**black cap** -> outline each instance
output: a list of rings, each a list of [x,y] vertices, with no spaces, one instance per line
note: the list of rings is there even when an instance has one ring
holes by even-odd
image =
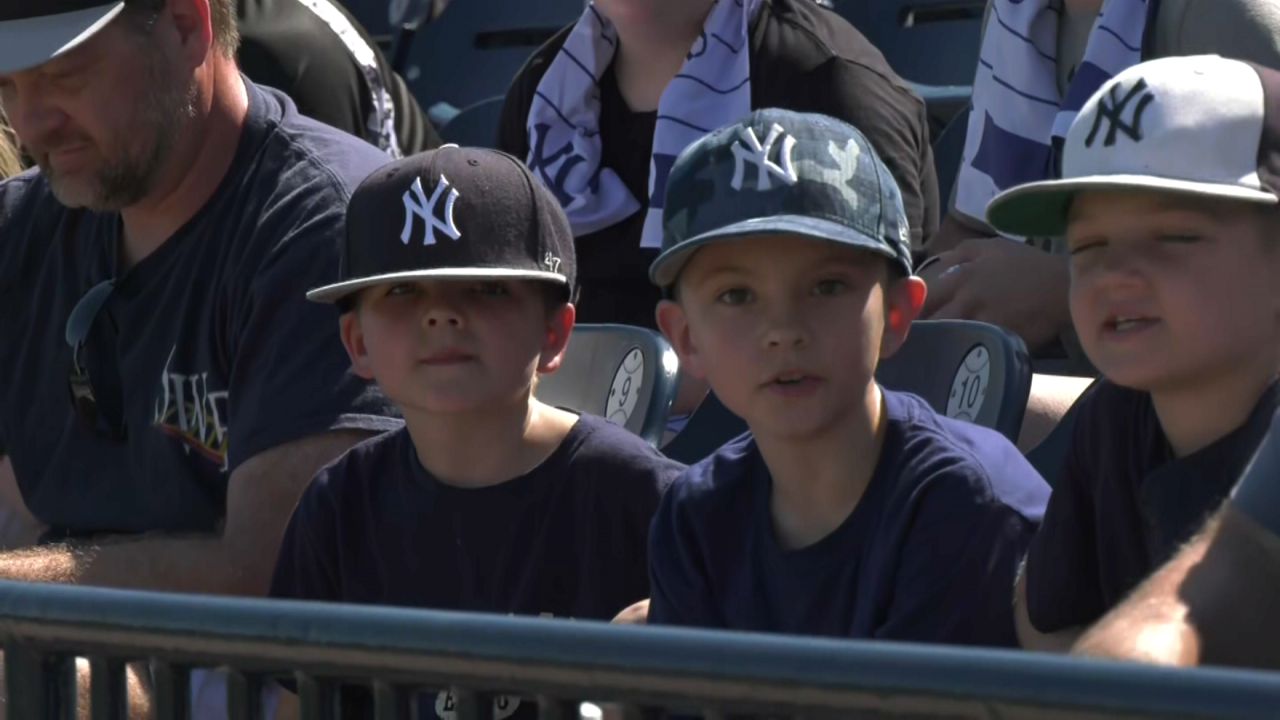
[[[693,251],[706,244],[746,236],[773,233],[792,234],[849,245],[884,255],[906,274],[911,275],[909,227],[898,186],[866,137],[853,126],[828,116],[762,108],[741,121],[711,133],[684,150],[676,160],[668,178],[664,211],[662,252],[649,269],[652,282],[665,288],[673,284]]]
[[[337,283],[311,290],[306,297],[316,302],[335,302],[365,287],[421,279],[530,279],[560,284],[571,297],[575,278],[575,258],[572,231],[559,204],[518,159],[499,151],[450,145],[392,162],[367,177],[349,200],[346,218],[346,239]]]
[[[124,0],[0,0],[0,73],[11,73],[38,66],[74,48],[98,32],[123,10]]]

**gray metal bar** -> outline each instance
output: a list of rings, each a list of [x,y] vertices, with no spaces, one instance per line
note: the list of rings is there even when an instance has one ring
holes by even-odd
[[[261,682],[257,676],[237,669],[227,670],[227,700],[228,716],[230,720],[261,720],[262,713]]]
[[[8,717],[21,718],[46,718],[53,706],[44,679],[44,657],[39,650],[27,645],[22,645],[5,641],[4,646],[4,667],[8,705]]]
[[[295,681],[300,707],[300,717],[304,720],[334,720],[334,703],[335,689],[332,684],[318,680],[313,675],[300,671],[295,674]]]
[[[187,720],[190,716],[190,672],[189,668],[157,660],[151,660],[150,667],[152,690],[152,702],[155,717],[164,720]]]
[[[652,707],[718,707],[730,713],[752,710],[783,715],[851,715],[861,712],[972,715],[1032,716],[1051,710],[1068,715],[1241,718],[1272,717],[1280,703],[1280,674],[1221,670],[1178,671],[1018,652],[646,627],[618,627],[596,622],[194,596],[0,582],[0,644],[29,643],[52,653],[109,654],[114,657],[156,657],[177,663],[227,664],[248,672],[305,671],[332,678],[373,678],[414,687],[500,687],[524,697],[605,698]],[[22,682],[22,667],[11,667],[7,673]]]
[[[99,655],[95,655],[89,658],[90,676],[90,717],[94,720],[123,720],[127,717],[126,696],[125,663],[121,660]]]
[[[56,698],[56,712],[52,715],[62,720],[76,720],[79,701],[78,695],[76,658],[71,656],[62,656],[48,659],[45,666],[53,675],[54,686],[53,691]]]
[[[576,701],[565,700],[546,695],[537,697],[538,711],[538,720],[578,720],[578,710],[580,703]]]

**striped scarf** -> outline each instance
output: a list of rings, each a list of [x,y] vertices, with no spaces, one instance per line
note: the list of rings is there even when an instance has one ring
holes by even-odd
[[[964,153],[956,184],[955,209],[972,218],[984,219],[987,202],[1002,190],[1021,184],[1058,176],[1057,155],[1075,116],[1086,100],[1113,75],[1140,62],[1146,29],[1157,8],[1158,0],[1105,0],[1091,31],[1084,57],[1074,74],[1064,97],[1058,90],[1056,47],[1063,0],[993,0],[976,73]]]
[[[642,206],[612,169],[603,166],[599,124],[600,108],[599,80],[609,68],[619,41],[615,27],[592,4],[587,7],[538,85],[527,120],[530,151],[526,161],[530,169],[558,198],[577,237],[607,228],[631,216]],[[651,153],[648,205],[640,245],[649,248],[661,247],[661,221],[667,177],[677,154],[702,136],[749,114],[751,96],[747,30],[763,0],[717,0],[679,73],[671,81],[660,98]]]

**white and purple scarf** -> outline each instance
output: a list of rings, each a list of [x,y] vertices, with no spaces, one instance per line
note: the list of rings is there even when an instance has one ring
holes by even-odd
[[[610,65],[618,44],[617,31],[593,5],[589,4],[536,88],[527,123],[530,151],[526,161],[530,169],[560,200],[576,236],[585,235],[619,223],[642,207],[612,169],[603,166],[599,131],[600,99],[599,81]],[[644,247],[660,247],[662,234],[661,222],[667,176],[678,153],[704,135],[749,114],[751,94],[748,42],[750,24],[763,0],[717,0],[679,73],[671,81],[660,98],[651,153],[648,208],[640,244]]]
[[[1001,191],[1012,186],[1057,176],[1056,155],[1077,112],[1094,92],[1115,74],[1140,62],[1147,26],[1158,0],[1105,0],[1091,31],[1085,53],[1064,96],[1058,91],[1056,52],[1063,0],[993,0],[976,71],[964,153],[956,184],[955,209],[970,217],[983,220],[988,202]]]

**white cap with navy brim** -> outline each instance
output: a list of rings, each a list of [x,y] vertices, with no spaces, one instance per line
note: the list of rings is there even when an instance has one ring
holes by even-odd
[[[987,206],[987,221],[1000,232],[1024,236],[1058,236],[1065,232],[1070,204],[1076,193],[1088,190],[1146,190],[1225,199],[1268,205],[1280,203],[1280,73],[1245,62],[1209,55],[1160,58],[1130,67],[1104,84],[1084,105],[1069,129],[1063,150],[1061,179],[1028,183],[1001,192]]]

